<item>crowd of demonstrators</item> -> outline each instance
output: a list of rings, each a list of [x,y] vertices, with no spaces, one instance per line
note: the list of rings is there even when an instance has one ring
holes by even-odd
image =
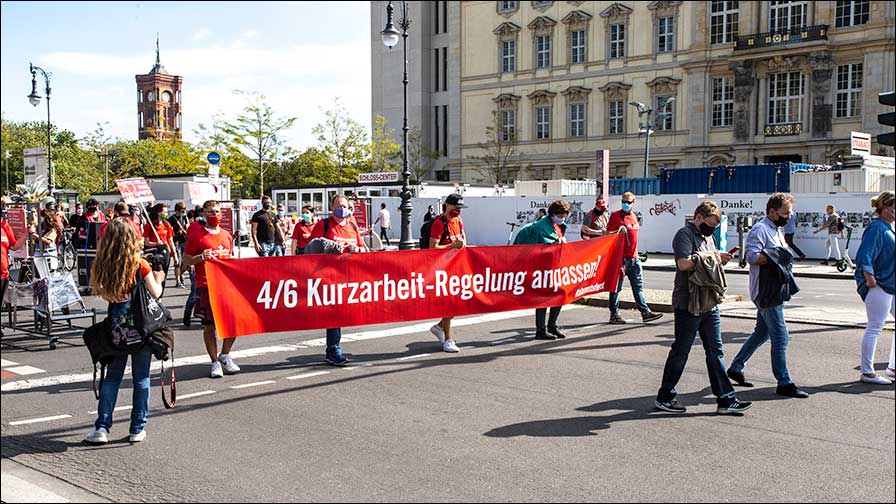
[[[151,295],[158,298],[162,290],[161,283],[163,276],[161,272],[153,272],[146,260],[141,258],[142,242],[132,226],[123,219],[119,218],[112,221],[107,228],[106,237],[98,243],[97,255],[91,267],[90,281],[92,292],[108,302],[108,315],[114,330],[134,330],[134,320],[130,313],[131,293],[136,283],[142,279]],[[133,443],[143,441],[146,436],[147,415],[150,392],[150,367],[152,356],[151,348],[147,345],[131,355],[133,393],[129,434],[129,441]],[[112,426],[113,413],[128,359],[127,354],[116,358],[108,365],[107,373],[100,390],[95,429],[87,435],[86,441],[95,444],[107,444]]]
[[[390,240],[388,235],[388,231],[391,230],[391,215],[387,207],[386,203],[381,203],[381,208],[377,218],[374,223],[374,227],[378,222],[380,225],[380,237],[387,245],[391,245]]]
[[[566,243],[565,234],[565,223],[570,211],[570,205],[564,200],[555,200],[549,207],[545,216],[521,228],[515,239],[514,244],[551,244]],[[545,340],[563,339],[567,336],[558,329],[557,322],[562,306],[550,307],[549,315],[548,308],[536,308],[536,332],[535,339]]]
[[[16,237],[12,229],[7,220],[5,202],[0,199],[0,305],[5,298],[5,294],[8,286],[10,273],[9,268],[9,250],[17,251],[27,246],[28,240],[23,237]]]
[[[609,220],[608,207],[607,203],[602,197],[598,197],[595,202],[595,206],[590,211],[585,214],[580,233],[582,239],[590,239],[606,235],[607,233],[607,225]]]
[[[787,247],[782,230],[792,215],[793,197],[784,193],[775,193],[768,199],[765,217],[752,227],[745,241],[745,255],[750,266],[749,277],[749,287],[751,299],[758,309],[755,329],[735,357],[727,374],[735,382],[742,386],[751,387],[743,372],[747,362],[758,348],[767,341],[771,340],[771,360],[773,373],[777,381],[776,394],[787,397],[806,398],[810,395],[794,384],[788,371],[786,357],[789,335],[784,316],[784,303],[799,291],[792,274],[793,255]]]
[[[331,216],[321,220],[315,224],[310,237],[311,240],[322,238],[333,241],[342,253],[349,253],[366,252],[367,249],[362,239],[360,231],[352,215],[352,209],[347,198],[343,195],[336,194],[330,201]],[[325,361],[334,366],[344,366],[348,364],[349,360],[343,353],[340,345],[342,332],[342,328],[326,328],[326,340]]]
[[[705,200],[695,210],[693,220],[677,231],[672,243],[676,267],[672,297],[674,313],[674,340],[665,363],[661,386],[655,401],[655,408],[672,413],[686,413],[686,408],[678,404],[676,387],[686,366],[689,352],[698,333],[703,345],[711,389],[717,400],[717,414],[736,414],[744,412],[753,405],[749,402],[741,402],[736,397],[734,389],[726,373],[721,334],[721,318],[718,306],[725,294],[727,285],[723,266],[732,259],[732,254],[717,250],[712,235],[721,224],[722,214],[715,202]]]
[[[643,277],[638,252],[638,235],[640,227],[638,217],[633,211],[636,196],[630,192],[625,192],[621,199],[621,209],[615,212],[609,217],[606,229],[608,233],[624,233],[626,237],[623,258],[624,275],[620,277],[616,291],[610,293],[609,299],[610,309],[610,316],[609,323],[614,324],[624,324],[628,322],[619,315],[619,295],[622,288],[624,277],[628,277],[637,307],[641,313],[643,322],[650,322],[661,318],[664,314],[652,312],[646,302],[643,290]]]
[[[801,261],[806,259],[806,257],[802,250],[796,245],[794,241],[798,220],[798,216],[796,211],[792,211],[791,217],[783,229],[786,244],[792,251],[796,253],[796,260]]]
[[[108,221],[105,214],[99,210],[99,203],[96,199],[92,198],[87,201],[86,210],[83,214],[82,218],[78,219],[79,224],[77,228],[77,247],[81,248],[87,245],[88,239],[88,234],[96,226],[100,226]]]
[[[221,378],[225,372],[229,374],[236,373],[241,370],[229,355],[234,343],[234,338],[225,339],[218,354],[216,329],[210,303],[205,266],[208,261],[223,260],[231,258],[233,247],[233,239],[229,232],[220,228],[221,214],[220,203],[214,199],[204,202],[203,209],[205,223],[191,226],[188,231],[183,260],[186,265],[195,267],[195,274],[197,295],[195,309],[195,314],[202,322],[205,347],[212,362],[210,374],[211,378]]]
[[[302,208],[301,217],[295,225],[291,233],[291,239],[292,243],[291,250],[291,255],[303,255],[305,252],[305,248],[311,239],[311,237],[315,224],[313,207],[307,205]]]
[[[276,225],[278,229],[275,235],[275,256],[285,256],[290,233],[292,227],[289,219],[282,204],[278,204],[277,209],[277,220]]]
[[[814,235],[826,230],[827,259],[821,261],[822,266],[842,259],[840,248],[839,240],[843,238],[844,224],[833,205],[828,205],[825,210],[827,215],[821,226],[814,231]],[[836,258],[834,256],[835,252]]]
[[[187,228],[188,230],[190,220],[187,216],[185,203],[178,201],[175,205],[175,213],[168,218],[168,222],[174,233],[173,241],[176,252],[175,271],[176,287],[184,287],[183,276],[187,269],[183,264],[182,258],[184,249],[186,242]]]
[[[896,248],[896,236],[894,236],[894,223],[896,219],[896,198],[893,191],[886,191],[871,199],[871,205],[877,217],[871,221],[864,231],[860,247],[857,253],[855,278],[858,292],[866,306],[867,320],[866,329],[861,343],[860,380],[866,383],[888,385],[892,383],[891,379],[896,378],[896,334],[893,337],[885,376],[878,376],[873,367],[876,343],[884,328],[888,313],[896,316]]]
[[[467,242],[463,227],[463,222],[461,218],[461,210],[466,207],[460,194],[452,194],[447,197],[443,206],[443,213],[434,217],[430,230],[429,248],[438,249],[460,249],[465,247]],[[442,319],[430,329],[442,345],[445,352],[452,353],[458,352],[459,348],[452,337],[451,330],[451,322],[453,317],[442,318]]]
[[[168,206],[163,203],[158,203],[152,207],[149,213],[149,221],[144,225],[143,234],[145,242],[145,249],[153,252],[157,264],[153,265],[155,270],[162,271],[166,277],[172,260],[176,263],[180,261],[174,241],[175,232],[173,227],[168,221]]]
[[[142,247],[143,241],[143,229],[139,222],[135,220],[128,204],[123,201],[120,201],[113,206],[114,213],[112,218],[104,222],[100,227],[98,235],[98,239],[101,241],[110,222],[115,219],[120,219],[125,221],[133,227],[140,241]]]
[[[261,201],[262,205],[262,209],[253,214],[250,220],[251,226],[251,234],[252,240],[255,250],[259,257],[266,257],[276,255],[276,245],[279,235],[281,231],[278,225],[279,221],[279,217],[272,211],[273,207],[271,198],[268,196],[263,196]]]

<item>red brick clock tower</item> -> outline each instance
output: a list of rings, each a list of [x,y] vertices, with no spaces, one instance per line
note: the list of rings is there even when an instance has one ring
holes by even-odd
[[[159,140],[182,139],[182,76],[171,76],[160,63],[158,35],[155,65],[148,74],[136,75],[136,82],[138,90],[138,136],[140,140],[151,138]]]

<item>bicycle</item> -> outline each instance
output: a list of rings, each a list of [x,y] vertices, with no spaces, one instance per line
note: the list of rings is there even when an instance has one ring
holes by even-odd
[[[77,253],[73,238],[74,234],[74,228],[65,228],[59,245],[59,249],[62,253],[62,265],[64,269],[70,272],[73,271],[76,266],[77,260]]]

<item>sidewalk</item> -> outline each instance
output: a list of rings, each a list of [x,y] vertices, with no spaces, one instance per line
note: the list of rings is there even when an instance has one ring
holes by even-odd
[[[854,277],[851,268],[842,273],[838,272],[834,266],[826,266],[819,264],[820,260],[807,260],[800,262],[795,262],[793,268],[794,276],[799,277],[852,280]],[[646,270],[669,271],[676,271],[674,257],[670,254],[651,254],[648,254],[648,260],[642,263],[642,268]],[[743,274],[749,274],[749,267],[739,268],[737,261],[733,260],[725,267],[726,273]]]
[[[98,503],[111,501],[82,488],[71,484],[63,480],[40,471],[32,469],[9,458],[4,457],[0,463],[2,467],[0,481],[0,499],[4,503],[44,503],[91,502]]]

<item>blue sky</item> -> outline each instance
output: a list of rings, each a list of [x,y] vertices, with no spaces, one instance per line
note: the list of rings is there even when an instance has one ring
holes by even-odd
[[[53,122],[82,136],[96,128],[96,123],[108,121],[107,131],[121,139],[137,139],[136,74],[148,73],[154,64],[156,32],[160,32],[161,62],[171,74],[183,76],[183,115],[185,140],[196,140],[193,131],[199,122],[208,123],[216,112],[231,116],[243,107],[246,99],[232,94],[233,88],[261,92],[278,114],[299,117],[293,128],[285,135],[293,148],[304,148],[315,143],[311,130],[322,119],[321,107],[332,108],[334,98],[339,96],[353,118],[370,130],[370,2],[2,2],[0,107],[8,120],[45,120],[45,103],[33,108],[25,97],[30,93],[29,61],[51,72],[51,110]]]

